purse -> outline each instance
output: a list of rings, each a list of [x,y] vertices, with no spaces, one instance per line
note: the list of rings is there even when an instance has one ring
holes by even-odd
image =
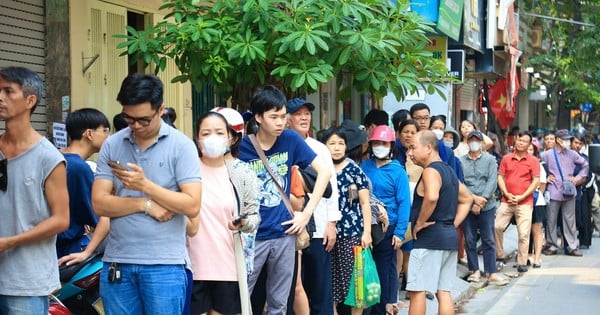
[[[294,217],[294,213],[289,198],[281,186],[269,165],[263,150],[258,143],[254,134],[249,134],[248,136],[255,150],[263,163],[265,168],[273,180],[278,191],[284,203],[286,208],[292,217]],[[306,228],[303,228],[296,236],[296,250],[301,250],[307,248],[310,244],[310,236]]]
[[[553,151],[557,166],[561,177],[562,185],[562,191],[563,197],[567,198],[571,198],[577,195],[577,189],[575,185],[575,184],[568,180],[566,181],[564,180],[562,170],[557,156],[556,149],[553,149]]]

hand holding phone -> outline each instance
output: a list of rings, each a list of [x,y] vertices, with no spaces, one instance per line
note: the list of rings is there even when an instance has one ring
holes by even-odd
[[[128,171],[129,170],[125,165],[120,163],[120,161],[116,160],[110,160],[107,162],[110,167],[113,168],[117,169],[122,170]]]

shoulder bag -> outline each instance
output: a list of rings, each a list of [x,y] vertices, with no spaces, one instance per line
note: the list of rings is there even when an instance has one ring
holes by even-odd
[[[289,197],[286,194],[281,185],[277,180],[275,175],[270,167],[263,150],[258,143],[254,134],[249,134],[248,136],[257,154],[260,158],[263,163],[265,168],[273,180],[287,209],[293,219],[294,215]],[[296,234],[296,250],[301,250],[307,248],[310,244],[310,236],[306,228],[303,228],[300,233]]]
[[[556,151],[556,149],[553,149],[553,151],[557,166],[561,177],[562,187],[562,191],[563,197],[570,198],[574,197],[577,193],[577,190],[575,184],[570,181],[569,180],[565,181],[563,175]]]

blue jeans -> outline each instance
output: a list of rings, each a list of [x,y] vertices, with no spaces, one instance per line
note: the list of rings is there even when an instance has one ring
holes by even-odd
[[[303,284],[310,303],[310,313],[313,315],[333,315],[333,310],[332,274],[331,259],[331,253],[327,252],[323,244],[323,238],[313,238],[309,248],[303,252],[302,259]]]
[[[395,225],[390,225],[387,230],[384,238],[378,245],[374,246],[372,254],[376,265],[381,287],[381,293],[380,302],[372,307],[369,314],[378,315],[382,315],[386,313],[385,308],[386,304],[393,304],[397,302],[398,283],[397,262],[396,252],[392,245],[392,237],[395,229]]]
[[[488,274],[496,272],[496,250],[494,229],[496,208],[486,211],[482,211],[479,215],[475,215],[470,211],[462,226],[465,238],[465,244],[468,263],[468,269],[471,271],[475,271],[479,270],[479,264],[477,250],[477,233],[478,229],[481,236],[483,253],[484,272]]]
[[[105,262],[101,273],[100,292],[106,314],[146,314],[182,314],[186,298],[187,276],[183,265],[150,265],[128,264],[119,264],[122,280],[118,282],[110,282],[108,278],[108,270],[111,264]]]
[[[48,314],[49,304],[49,300],[48,296],[18,296],[0,295],[0,315],[36,314]]]

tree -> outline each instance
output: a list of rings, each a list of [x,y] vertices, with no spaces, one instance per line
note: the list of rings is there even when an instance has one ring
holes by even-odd
[[[167,58],[172,58],[182,74],[172,81],[190,81],[197,87],[206,82],[214,83],[219,91],[232,96],[235,104],[245,104],[258,85],[273,84],[284,89],[289,96],[317,91],[320,83],[325,83],[336,77],[351,76],[351,87],[361,92],[370,92],[377,98],[387,94],[389,88],[399,100],[423,86],[431,94],[440,91],[441,84],[449,80],[445,63],[436,60],[424,49],[428,43],[427,34],[434,30],[416,14],[409,11],[408,0],[399,0],[395,5],[391,1],[377,0],[352,1],[306,0],[276,1],[272,0],[229,0],[206,2],[195,0],[162,0],[167,2],[160,8],[169,12],[163,21],[140,32],[128,26],[128,35],[120,35],[127,39],[118,48],[126,47],[133,63],[142,59],[146,66],[154,63],[156,71],[165,69]]]
[[[539,54],[529,59],[527,65],[535,68],[540,74],[540,82],[547,87],[548,100],[553,109],[547,113],[554,116],[557,128],[569,128],[569,109],[578,109],[581,104],[587,102],[592,102],[596,109],[600,108],[600,60],[596,57],[600,49],[600,10],[596,1],[583,1],[577,0],[569,1],[541,0],[536,2],[523,1],[522,7],[525,11],[561,19],[575,21],[575,23],[548,19],[530,18],[530,24],[542,24],[544,34],[545,46]],[[581,22],[594,25],[589,27],[576,22]]]

